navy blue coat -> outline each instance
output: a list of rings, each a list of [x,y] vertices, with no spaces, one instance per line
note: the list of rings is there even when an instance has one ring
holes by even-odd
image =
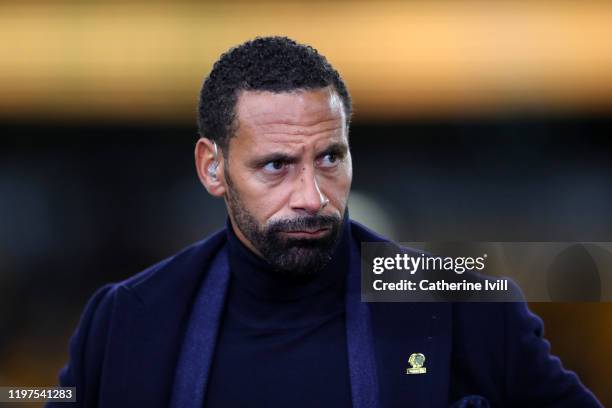
[[[350,366],[353,406],[358,407],[426,407],[477,406],[476,402],[486,400],[491,406],[598,407],[599,403],[572,372],[563,369],[559,360],[549,354],[549,344],[543,337],[542,321],[529,311],[525,303],[458,303],[437,302],[433,303],[361,303],[359,307],[367,309],[369,321],[364,327],[362,317],[353,319],[358,331],[365,327],[371,334],[371,353],[359,345],[348,350],[357,363]],[[70,360],[60,373],[60,386],[77,386],[77,406],[114,408],[125,407],[201,407],[224,295],[230,273],[225,252],[226,232],[223,230],[122,282],[107,285],[98,290],[88,302],[78,327],[70,342]],[[351,229],[357,252],[360,242],[378,242],[386,240],[351,220]],[[409,357],[414,351],[426,355],[427,374],[405,375]],[[199,325],[194,329],[192,311],[198,308]],[[189,335],[190,330],[198,329],[198,336]]]

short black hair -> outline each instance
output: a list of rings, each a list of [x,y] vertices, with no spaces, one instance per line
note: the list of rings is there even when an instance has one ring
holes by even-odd
[[[347,130],[352,112],[352,104],[350,95],[341,77],[324,56],[311,46],[298,43],[288,37],[272,36],[270,37],[258,37],[233,48],[222,54],[203,84],[200,94],[198,112],[198,120],[199,134],[216,142],[226,155],[230,137],[235,133],[235,107],[239,92],[243,90],[258,90],[278,93],[296,90],[311,90],[332,86],[342,100],[346,117]]]

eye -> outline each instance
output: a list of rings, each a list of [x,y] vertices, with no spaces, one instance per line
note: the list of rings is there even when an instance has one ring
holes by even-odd
[[[267,173],[272,174],[280,174],[285,170],[285,166],[286,166],[284,162],[280,160],[276,160],[267,163],[263,166],[263,170]]]
[[[334,167],[338,164],[339,160],[339,158],[338,154],[334,153],[326,153],[319,161],[318,166],[321,167],[326,168],[330,168]]]

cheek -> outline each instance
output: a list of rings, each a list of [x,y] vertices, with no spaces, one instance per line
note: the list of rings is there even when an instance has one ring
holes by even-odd
[[[257,175],[245,168],[239,166],[230,169],[236,190],[239,192],[242,204],[255,220],[261,225],[265,225],[272,215],[274,215],[282,205],[283,195],[283,191],[277,187],[270,186],[260,180]]]
[[[270,188],[259,183],[253,183],[248,190],[248,194],[245,194],[244,199],[244,204],[252,213],[252,214],[262,225],[265,224],[284,208],[289,196],[289,189],[285,188],[281,185]]]
[[[325,180],[325,187],[321,186],[323,194],[329,199],[333,206],[342,211],[346,205],[351,186],[352,178],[352,172],[350,167],[336,177]]]

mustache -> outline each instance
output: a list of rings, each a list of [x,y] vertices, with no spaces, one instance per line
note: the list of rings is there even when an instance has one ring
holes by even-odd
[[[308,230],[315,230],[327,228],[332,228],[338,225],[341,221],[340,217],[329,215],[318,215],[312,216],[300,217],[292,219],[283,219],[271,222],[268,228],[268,233],[285,232],[290,232]]]

